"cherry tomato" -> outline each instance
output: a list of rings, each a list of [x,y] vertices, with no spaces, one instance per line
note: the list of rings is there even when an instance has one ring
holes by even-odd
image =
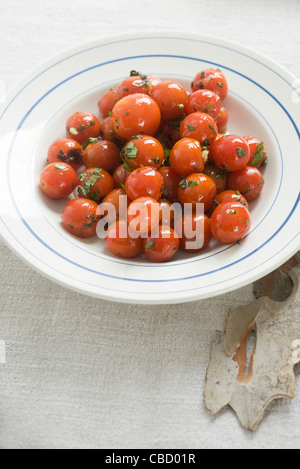
[[[133,200],[139,197],[151,197],[157,200],[162,196],[164,189],[164,182],[163,178],[159,172],[154,169],[150,167],[142,167],[131,172],[128,176],[125,183],[125,189],[127,194],[131,200]]]
[[[107,219],[109,225],[120,218],[122,219],[126,218],[128,206],[129,206],[129,200],[126,193],[124,189],[118,188],[112,191],[104,197],[101,205],[102,209],[102,213]]]
[[[214,181],[210,177],[199,173],[195,173],[188,176],[179,183],[178,196],[179,201],[182,205],[185,204],[192,204],[194,209],[198,203],[203,203],[205,212],[209,210],[213,205],[216,194],[216,185]]]
[[[164,167],[160,167],[158,171],[162,175],[164,183],[164,189],[163,196],[173,203],[174,201],[175,203],[178,199],[178,187],[181,180],[181,178],[171,167],[165,166]]]
[[[89,138],[96,138],[100,136],[100,132],[101,128],[100,122],[97,117],[93,114],[89,112],[77,112],[68,118],[66,125],[66,135],[67,137],[75,140],[81,144],[85,143]]]
[[[114,106],[117,101],[116,93],[117,89],[112,88],[104,94],[100,99],[98,103],[98,106],[100,114],[105,118],[109,116]]]
[[[223,202],[214,211],[211,217],[211,228],[213,236],[222,243],[234,243],[242,239],[248,232],[251,225],[250,214],[247,208],[239,202]]]
[[[217,69],[205,69],[197,74],[194,79],[192,83],[192,91],[194,92],[199,89],[207,89],[213,91],[220,96],[222,103],[227,96],[228,92],[228,84],[226,79],[221,70]]]
[[[189,138],[193,138],[199,141],[201,145],[206,147],[210,145],[215,141],[218,131],[216,124],[213,118],[207,114],[200,112],[195,112],[185,117],[180,126],[180,134],[181,138],[187,137]]]
[[[214,92],[209,90],[199,89],[191,94],[186,104],[185,108],[188,114],[196,112],[201,112],[206,113],[211,116],[215,120],[216,120],[221,110],[221,100],[219,96]]]
[[[121,165],[117,167],[113,174],[114,183],[116,188],[124,188],[125,186],[125,182],[127,177],[130,173],[133,170],[131,169],[127,169],[128,167],[128,165],[122,164]]]
[[[161,209],[160,205],[157,200],[150,197],[139,197],[129,204],[127,213],[127,217],[128,223],[132,231],[142,236],[145,235],[151,234],[153,230],[157,227],[161,220]]]
[[[175,211],[172,204],[169,200],[165,198],[162,198],[158,200],[161,210],[161,219],[160,224],[170,226],[173,228],[175,216]]]
[[[228,173],[226,171],[222,170],[219,168],[214,164],[209,163],[205,165],[203,172],[203,173],[210,177],[215,182],[217,190],[217,194],[226,190],[227,184]]]
[[[48,151],[48,155],[47,159],[48,163],[59,162],[67,163],[76,169],[78,165],[82,164],[82,156],[83,150],[81,145],[76,140],[65,138],[61,138],[53,142]]]
[[[101,124],[101,130],[100,134],[103,139],[103,140],[107,140],[111,141],[117,136],[115,136],[113,120],[111,116],[109,116],[104,119]]]
[[[184,212],[183,216],[176,220],[175,230],[179,223],[181,231],[180,246],[184,251],[193,252],[201,251],[205,249],[211,240],[212,236],[210,225],[210,220],[208,216],[204,214],[196,214],[196,212],[188,210],[189,211]]]
[[[160,110],[158,105],[150,96],[140,93],[136,93],[125,97],[118,101],[113,108],[112,115],[114,122],[115,133],[120,137],[129,140],[134,136],[141,134],[154,135],[160,126],[161,116]]]
[[[172,148],[176,142],[180,140],[180,135],[179,128],[181,123],[183,119],[178,119],[176,120],[164,122],[160,130],[157,138],[158,138],[166,148]]]
[[[254,137],[250,136],[246,136],[244,137],[243,137],[247,142],[249,146],[250,150],[250,159],[248,165],[254,167],[259,168],[263,165],[267,164],[266,150],[264,146],[262,141],[260,141]]]
[[[163,80],[152,87],[150,91],[150,95],[158,104],[161,112],[161,116],[163,120],[167,120],[178,119],[183,115],[186,103],[188,98],[185,89],[178,83],[174,81],[168,80]]]
[[[136,74],[129,77],[123,80],[120,84],[117,89],[116,95],[117,101],[128,95],[137,93],[148,94],[150,92],[152,85],[147,76],[142,74],[140,76],[137,71]]]
[[[179,248],[179,238],[177,234],[171,227],[163,225],[159,225],[153,237],[149,237],[143,240],[143,251],[148,258],[149,259],[154,262],[164,262],[168,261],[175,255]]]
[[[98,202],[109,193],[114,189],[114,181],[111,175],[106,171],[102,169],[94,167],[96,168],[87,168],[78,178],[78,182],[77,191],[79,197],[85,197]]]
[[[132,235],[125,220],[120,220],[115,222],[109,226],[105,240],[107,248],[114,254],[117,256],[125,258],[132,258],[137,256],[141,253],[142,249],[142,241],[140,237],[135,238]]]
[[[214,162],[218,167],[227,171],[237,171],[241,169],[246,166],[249,160],[250,156],[250,151],[248,143],[241,137],[234,135],[225,135],[222,137],[217,139],[213,144],[211,148],[212,155]]]
[[[181,138],[173,147],[170,154],[170,164],[173,170],[178,174],[183,177],[187,176],[192,173],[198,172],[202,172],[204,168],[204,163],[202,153],[202,149],[199,141],[191,138]]]
[[[139,168],[143,166],[147,166],[151,167],[158,168],[162,165],[164,158],[164,150],[160,142],[155,138],[151,136],[140,135],[131,140],[125,144],[124,149],[124,161],[128,164],[134,169]]]
[[[116,168],[121,162],[120,154],[120,150],[116,144],[110,141],[102,140],[96,140],[91,143],[85,148],[82,159],[84,164],[87,168],[98,167],[103,169],[109,172],[116,169]]]
[[[230,174],[228,178],[228,188],[232,190],[237,190],[249,201],[256,199],[260,196],[264,185],[264,179],[262,175],[258,169],[250,166],[246,166],[246,167],[240,170]]]
[[[52,163],[45,167],[41,174],[40,179],[40,187],[44,194],[53,199],[59,199],[67,197],[74,189],[77,184],[77,176],[75,170],[71,166],[66,163],[59,162],[61,163]]]
[[[97,214],[98,204],[91,200],[84,198],[79,198],[75,199],[72,199],[66,206],[63,211],[62,216],[62,223],[65,229],[74,235],[82,238],[86,238],[95,235],[96,233],[97,224],[100,218]]]
[[[216,119],[216,123],[218,128],[218,130],[220,133],[224,133],[226,130],[228,122],[228,114],[226,109],[222,106],[220,110],[219,114]]]
[[[248,210],[248,203],[246,199],[239,191],[230,190],[226,190],[216,195],[215,204],[217,206],[225,202],[238,202],[242,203]]]

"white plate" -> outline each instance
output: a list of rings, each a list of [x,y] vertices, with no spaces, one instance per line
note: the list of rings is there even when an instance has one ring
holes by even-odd
[[[0,231],[3,238],[12,249],[39,272],[62,285],[89,295],[122,302],[143,303],[178,303],[209,297],[230,291],[249,283],[273,270],[299,250],[299,139],[300,105],[294,77],[287,71],[270,60],[236,44],[211,37],[177,33],[146,33],[119,36],[82,45],[66,51],[50,59],[25,78],[8,96],[0,111],[1,156],[0,161],[1,202]],[[115,85],[133,69],[163,77],[173,77],[185,84],[189,83],[199,71],[210,66],[222,69],[228,79],[230,92],[225,104],[230,114],[229,131],[242,135],[251,134],[264,141],[268,150],[269,164],[265,172],[266,181],[263,196],[251,205],[252,225],[250,233],[240,245],[227,246],[212,243],[210,250],[198,255],[180,254],[173,262],[160,265],[148,263],[144,258],[125,261],[114,257],[105,249],[105,243],[97,238],[82,241],[65,232],[60,223],[60,214],[65,202],[51,202],[41,195],[38,185],[40,173],[45,164],[48,146],[59,136],[63,136],[66,119],[74,111],[85,110],[97,113],[97,101],[104,91]]]

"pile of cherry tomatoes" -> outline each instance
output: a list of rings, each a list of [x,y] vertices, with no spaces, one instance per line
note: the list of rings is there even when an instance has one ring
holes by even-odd
[[[171,259],[179,249],[195,252],[205,250],[212,237],[223,243],[237,243],[248,233],[251,223],[248,203],[260,196],[265,181],[260,170],[267,164],[266,150],[262,142],[256,137],[232,135],[227,132],[228,115],[224,103],[228,93],[228,83],[220,69],[207,69],[196,74],[189,91],[176,81],[163,79],[133,71],[117,88],[111,89],[102,96],[98,104],[101,119],[89,112],[75,112],[66,122],[66,138],[60,138],[51,145],[48,152],[47,165],[41,174],[40,183],[41,190],[49,197],[55,199],[67,198],[62,215],[62,224],[69,233],[82,238],[94,236],[100,223],[108,213],[100,209],[109,203],[114,209],[113,216],[105,218],[105,240],[107,248],[115,255],[128,258],[137,256],[143,252],[153,262],[163,262]],[[171,209],[174,203],[179,203],[183,210],[179,217]],[[188,225],[199,230],[189,237],[184,227]],[[198,204],[204,204],[204,214],[196,210]],[[120,200],[126,200],[125,211],[120,209]],[[170,216],[164,217],[167,209]]]

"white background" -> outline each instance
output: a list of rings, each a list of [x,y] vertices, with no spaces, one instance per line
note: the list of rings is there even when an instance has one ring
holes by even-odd
[[[232,411],[227,409],[213,419],[205,409],[202,396],[211,343],[216,329],[223,330],[229,308],[253,299],[251,286],[211,300],[173,306],[151,306],[119,305],[90,298],[68,291],[43,278],[17,259],[0,241],[0,339],[6,342],[6,365],[0,364],[0,448],[181,448],[300,448],[300,381],[297,377],[297,395],[293,401],[279,401],[271,405],[263,422],[254,435],[242,429]],[[209,34],[236,41],[266,55],[286,67],[300,79],[300,0],[209,0],[154,0],[108,1],[84,0],[0,0],[0,84],[9,88],[34,66],[63,49],[81,42],[118,33],[152,30],[167,30]]]

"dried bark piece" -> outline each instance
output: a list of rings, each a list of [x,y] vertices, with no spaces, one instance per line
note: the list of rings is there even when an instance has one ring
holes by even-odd
[[[272,281],[264,282],[259,287],[261,292],[268,290],[271,295],[279,297],[286,296],[287,285],[293,285],[288,290],[291,294],[283,301],[276,301],[268,297],[260,297],[249,305],[230,310],[225,333],[218,332],[211,349],[211,359],[207,372],[204,396],[206,406],[214,416],[226,405],[230,405],[236,413],[239,420],[246,429],[254,431],[262,420],[266,409],[273,400],[283,398],[293,398],[295,394],[295,380],[294,367],[296,363],[300,362],[300,265],[297,265],[287,274],[282,270],[274,276]],[[257,341],[249,358],[249,340],[254,335]],[[274,286],[278,288],[278,277],[284,282],[279,296]],[[294,258],[291,265],[296,265]]]

